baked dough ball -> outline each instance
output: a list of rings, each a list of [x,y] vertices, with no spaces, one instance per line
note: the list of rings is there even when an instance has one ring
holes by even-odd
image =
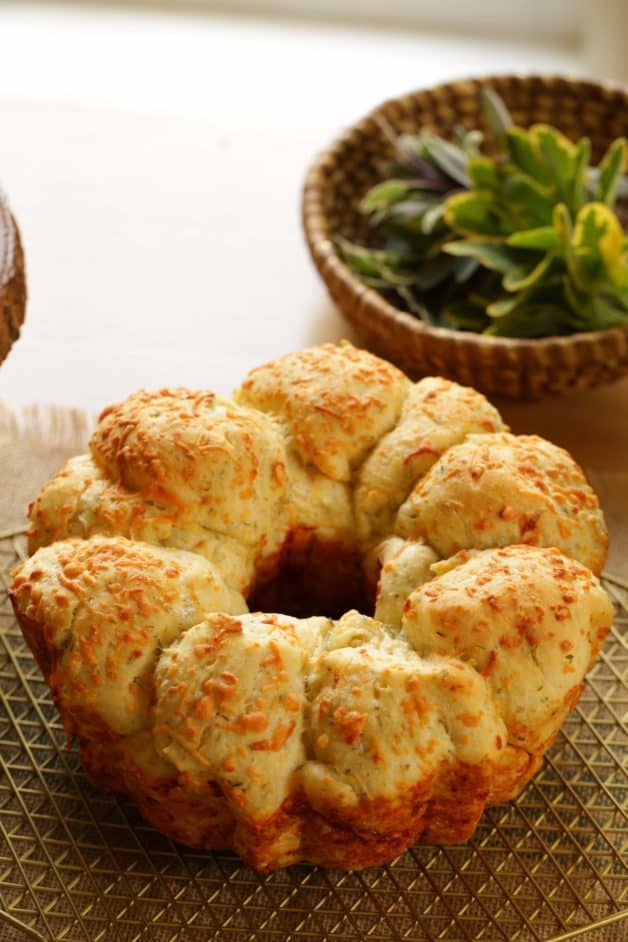
[[[408,599],[403,613],[403,632],[419,655],[455,655],[474,667],[487,680],[508,732],[508,743],[530,754],[540,756],[552,742],[569,711],[573,708],[582,691],[584,675],[592,664],[612,624],[613,607],[595,576],[587,569],[555,548],[540,548],[520,545],[484,551],[469,558],[465,552],[449,563],[453,567],[417,589]]]
[[[90,442],[90,449],[96,463],[111,481],[118,481],[128,490],[137,492],[156,505],[177,511],[180,519],[189,518],[208,530],[237,540],[244,545],[269,549],[269,542],[275,547],[285,535],[285,445],[280,432],[271,419],[257,411],[239,407],[209,392],[196,392],[180,389],[165,389],[155,393],[140,391],[123,402],[104,410]]]
[[[335,624],[318,656],[314,658],[308,680],[309,722],[307,726],[308,752],[312,757],[303,770],[304,792],[313,809],[325,817],[338,820],[358,831],[385,835],[392,844],[396,834],[415,839],[426,828],[431,797],[439,795],[439,779],[453,768],[477,768],[476,795],[472,790],[464,798],[474,810],[474,822],[444,837],[445,842],[466,839],[483,809],[492,767],[499,759],[500,744],[505,741],[505,730],[485,681],[476,671],[455,658],[439,657],[420,658],[406,643],[388,632],[381,623],[352,611]],[[450,825],[457,821],[456,808],[451,808]]]
[[[339,542],[349,546],[355,546],[355,531],[351,489],[347,483],[332,480],[312,465],[304,465],[297,453],[289,449],[286,460],[287,474],[287,494],[290,532],[294,533],[297,529],[311,533],[322,542]]]
[[[296,819],[288,828],[284,819],[275,839],[271,820],[282,814],[282,808],[293,793],[298,773],[304,762],[303,723],[307,663],[320,634],[329,623],[323,618],[300,620],[279,615],[251,614],[236,618],[219,613],[208,616],[207,620],[185,632],[160,658],[156,676],[155,740],[158,751],[191,780],[211,776],[226,796],[236,821],[234,844],[240,854],[260,869],[287,864],[300,857],[300,828]],[[260,840],[260,829],[266,828],[272,839]]]
[[[438,556],[427,544],[420,542],[405,541],[397,537],[391,537],[379,544],[375,551],[378,573],[374,618],[386,624],[397,628],[401,627],[403,607],[409,595],[418,587],[433,578],[432,565],[438,562]]]
[[[247,611],[242,596],[227,587],[216,569],[199,555],[173,550],[166,550],[118,537],[109,539],[96,537],[89,540],[65,540],[39,550],[16,573],[11,591],[15,609],[30,646],[52,690],[69,735],[85,740],[134,733],[150,724],[149,712],[156,659],[161,648],[173,641],[183,629],[198,622],[207,610],[218,609],[235,613]]]
[[[335,481],[350,481],[353,471],[382,436],[394,426],[410,384],[404,374],[390,364],[345,342],[339,346],[328,344],[289,354],[253,370],[235,394],[236,402],[274,415],[285,428],[297,452],[305,464],[312,464]]]
[[[452,556],[461,549],[486,548],[522,543],[539,546],[557,546],[568,556],[583,563],[598,575],[602,570],[607,554],[607,533],[597,497],[578,466],[566,451],[536,436],[518,436],[503,434],[474,436],[447,451],[433,466],[399,510],[396,525],[396,534],[409,539],[423,538],[443,557]]]
[[[479,392],[438,377],[427,377],[412,386],[404,402],[397,425],[381,439],[363,463],[357,476],[355,493],[356,524],[360,540],[368,542],[392,531],[396,513],[415,485],[447,450],[473,433],[491,433],[503,430],[504,426],[499,413]]]
[[[32,554],[40,547],[69,536],[87,538],[94,535],[121,536],[161,546],[176,548],[199,554],[217,566],[227,584],[241,593],[247,593],[254,580],[256,557],[256,549],[224,534],[210,531],[171,506],[160,506],[145,498],[141,493],[127,490],[123,484],[109,480],[90,455],[80,455],[70,459],[44,487],[29,509],[31,528],[29,535],[29,550]]]

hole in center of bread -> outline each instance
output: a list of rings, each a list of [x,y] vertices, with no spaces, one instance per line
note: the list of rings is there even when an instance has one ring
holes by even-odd
[[[366,614],[372,614],[373,604],[369,597],[364,577],[361,554],[354,548],[337,541],[325,541],[315,537],[306,531],[298,531],[293,533],[276,556],[259,569],[257,581],[247,600],[249,610],[283,613],[297,617],[320,615],[337,618],[350,609],[356,609]]]

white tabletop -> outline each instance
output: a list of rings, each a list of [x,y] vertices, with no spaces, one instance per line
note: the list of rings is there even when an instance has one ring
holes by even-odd
[[[2,130],[0,176],[21,227],[26,252],[30,297],[23,335],[0,370],[0,400],[17,407],[33,401],[85,407],[91,412],[141,386],[184,384],[229,392],[251,366],[294,348],[351,334],[331,305],[309,259],[300,230],[299,207],[301,182],[311,158],[341,129],[385,97],[458,75],[505,70],[573,71],[578,62],[569,51],[484,40],[294,24],[220,16],[150,14],[9,2],[0,7],[0,126]]]

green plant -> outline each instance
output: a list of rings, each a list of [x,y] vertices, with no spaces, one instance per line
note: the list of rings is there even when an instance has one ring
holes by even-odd
[[[493,91],[484,93],[484,111],[499,155],[493,158],[480,154],[480,132],[459,132],[451,143],[424,131],[416,136],[391,137],[395,156],[383,170],[386,178],[367,193],[360,204],[378,246],[358,245],[340,237],[336,242],[339,253],[364,282],[430,323],[502,336],[531,337],[609,328],[628,321],[628,243],[614,208],[617,196],[628,191],[623,172],[626,156],[626,141],[616,139],[597,168],[589,167],[590,145],[586,137],[574,144],[556,129],[539,123],[526,130],[513,125],[505,105]]]

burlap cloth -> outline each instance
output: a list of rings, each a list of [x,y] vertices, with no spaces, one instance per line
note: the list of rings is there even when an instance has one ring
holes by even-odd
[[[538,433],[569,448],[585,469],[601,497],[611,535],[611,553],[607,570],[628,580],[628,382],[580,397],[538,405],[503,405],[502,410],[514,431]],[[33,409],[17,418],[7,410],[0,407],[0,533],[23,524],[25,508],[43,483],[71,455],[83,450],[92,420],[79,411],[58,409]],[[624,942],[628,937],[628,921],[577,937],[602,942]],[[0,921],[0,942],[22,942],[27,936],[20,930],[10,928]],[[142,938],[159,941],[170,937],[156,929]],[[276,930],[267,937],[262,929],[256,937],[277,939]],[[106,940],[119,939],[115,934],[103,936]],[[418,939],[422,936],[418,934],[409,934],[407,938]],[[397,898],[392,888],[389,904]],[[458,942],[456,935],[448,936],[448,940]],[[482,935],[483,939],[493,942],[492,936]]]

